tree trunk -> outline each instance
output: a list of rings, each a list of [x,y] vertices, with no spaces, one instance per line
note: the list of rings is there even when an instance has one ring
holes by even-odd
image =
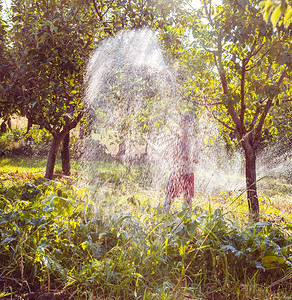
[[[246,172],[246,182],[247,196],[249,208],[249,211],[252,219],[257,222],[259,219],[259,205],[257,193],[256,176],[256,152],[252,145],[248,144],[248,146],[244,146],[246,163],[245,162]]]
[[[29,132],[33,125],[33,123],[28,119],[27,125],[27,129],[26,134],[27,136],[25,141],[27,152],[32,155],[33,154],[32,145],[31,147],[32,141],[32,137],[29,133]]]
[[[61,135],[60,137],[53,137],[53,139],[51,147],[49,152],[47,164],[46,169],[45,179],[46,178],[51,180],[53,176],[54,168],[57,155],[58,151],[62,139]]]
[[[28,118],[27,127],[26,135],[27,134],[28,134],[33,124],[32,123]]]
[[[62,165],[62,170],[64,175],[70,175],[70,157],[69,146],[70,136],[70,132],[69,132],[64,136],[61,153]]]
[[[2,133],[6,133],[7,131],[7,126],[4,120],[1,124],[0,128],[0,132]]]
[[[58,133],[56,130],[54,133],[51,132],[53,136],[53,141],[49,153],[46,170],[45,178],[50,179],[52,179],[54,170],[55,163],[59,147],[61,142],[65,137],[67,134],[68,136],[68,144],[69,142],[69,133],[71,129],[75,128],[82,117],[84,112],[80,112],[76,118],[73,121],[66,124],[61,132]],[[68,151],[69,153],[69,148]]]

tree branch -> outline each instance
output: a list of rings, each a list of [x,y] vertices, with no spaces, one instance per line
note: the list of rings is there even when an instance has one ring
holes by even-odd
[[[279,41],[275,42],[260,58],[259,59],[259,60],[255,62],[253,66],[245,70],[248,71],[256,67],[259,62],[264,58],[271,49],[273,47],[278,43],[281,41]],[[256,52],[258,53],[262,47]],[[262,46],[264,45],[263,43]]]
[[[105,26],[107,25],[106,22],[103,21],[103,18],[110,8],[115,0],[112,0],[110,4],[110,6],[109,4],[106,10],[103,14],[100,12],[98,8],[95,0],[93,0],[93,3],[94,9],[96,13],[99,18],[99,21]]]
[[[222,86],[223,90],[223,92],[226,96],[228,93],[228,86],[224,70],[222,66],[220,68],[220,62],[218,63],[215,55],[214,54],[214,58],[216,66],[219,72]],[[233,106],[234,105],[226,105],[227,108],[235,124],[239,134],[240,131],[240,121],[237,115]]]
[[[251,122],[249,131],[253,130],[255,125],[260,112],[260,110],[258,106],[257,108],[253,118],[252,122]]]
[[[273,105],[273,99],[271,98],[269,98],[264,108],[264,110],[260,118],[259,123],[256,129],[255,134],[255,143],[258,144],[260,140],[261,136],[261,133],[264,122],[268,113],[268,112]],[[280,86],[282,82],[287,74],[287,68],[285,68],[285,69],[282,73],[278,81],[277,85]]]
[[[220,123],[225,127],[234,132],[235,132],[235,129],[228,125],[228,124],[221,120],[217,117],[214,114],[212,110],[208,109],[209,104],[206,104],[206,103],[202,105],[206,106],[207,110],[211,113],[212,117]],[[218,103],[220,103],[219,101]]]
[[[245,59],[242,60],[241,79],[241,88],[240,92],[241,96],[241,101],[240,120],[240,137],[242,137],[245,132],[244,131],[244,119],[246,106],[245,105],[245,74],[246,70],[245,68],[248,62],[251,57],[251,55],[250,54],[249,58]]]
[[[98,8],[95,0],[93,0],[93,4],[95,11],[99,18],[99,20],[101,23],[103,18]]]
[[[69,132],[71,129],[75,128],[83,116],[84,114],[83,110],[82,113],[81,111],[73,121],[66,124],[63,128],[63,129],[60,134],[65,136],[65,134]]]
[[[102,18],[104,17],[111,7],[112,5],[115,1],[116,0],[112,0],[110,4],[107,8],[105,12],[103,13]]]
[[[256,38],[251,47],[251,50],[248,55],[247,58],[242,60],[241,82],[241,103],[240,122],[240,136],[244,136],[242,135],[245,134],[246,131],[244,127],[244,119],[246,106],[245,103],[245,73],[251,69],[246,68],[251,58],[252,57],[256,55],[262,48],[264,44],[265,43],[261,44],[254,52],[255,45],[256,46],[257,41]]]
[[[213,112],[211,112],[214,119],[216,120],[224,126],[230,130],[234,132],[237,131],[235,129],[224,122],[214,115]]]

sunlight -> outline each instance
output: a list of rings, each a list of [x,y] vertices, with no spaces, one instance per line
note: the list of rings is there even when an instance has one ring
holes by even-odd
[[[190,2],[192,7],[195,8],[200,8],[202,4],[202,1],[200,0],[193,0]],[[217,5],[222,4],[222,0],[214,0],[211,2],[215,5]]]
[[[9,8],[11,4],[11,0],[5,0],[3,1],[4,3],[4,7],[3,5],[4,9],[6,8],[7,10]]]

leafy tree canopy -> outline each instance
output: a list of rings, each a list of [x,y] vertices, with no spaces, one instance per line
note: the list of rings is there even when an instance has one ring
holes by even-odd
[[[292,52],[291,35],[291,28],[280,27],[275,29],[271,24],[264,21],[259,1],[223,1],[222,5],[213,6],[211,1],[205,0],[201,9],[193,11],[189,18],[186,32],[191,32],[192,36],[185,48],[180,47],[180,59],[189,75],[189,83],[183,87],[184,94],[191,104],[200,104],[208,108],[210,112],[220,123],[229,137],[236,138],[238,143],[245,153],[248,198],[251,212],[258,214],[258,204],[256,190],[255,152],[262,141],[263,133],[267,131],[271,134],[277,134],[274,124],[276,113],[283,112],[291,99]],[[179,34],[180,29],[178,25],[170,29]],[[177,47],[172,51],[177,52]]]
[[[46,129],[58,140],[55,151],[65,135],[76,126],[84,114],[84,70],[91,52],[101,40],[113,34],[122,29],[142,27],[147,26],[157,29],[163,29],[164,25],[172,22],[176,15],[180,15],[179,2],[155,0],[149,1],[99,1],[95,0],[87,1],[73,1],[63,0],[57,1],[13,0],[11,8],[11,40],[12,46],[11,55],[14,59],[14,71],[12,75],[15,85],[9,91],[9,97],[14,100],[20,110],[33,124],[37,124]]]
[[[10,97],[9,98],[8,90],[14,86],[13,75],[13,64],[9,46],[8,39],[8,26],[2,15],[3,11],[3,7],[0,2],[0,116],[4,121],[8,119],[9,116],[17,111],[17,108]]]

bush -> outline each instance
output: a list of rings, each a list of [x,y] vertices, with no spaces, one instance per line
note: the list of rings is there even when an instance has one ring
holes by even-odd
[[[22,146],[23,142],[23,133],[20,129],[16,129],[12,130],[10,129],[5,132],[6,133],[1,133],[0,136],[0,154],[1,156],[10,154],[13,149],[17,147],[17,148]]]

